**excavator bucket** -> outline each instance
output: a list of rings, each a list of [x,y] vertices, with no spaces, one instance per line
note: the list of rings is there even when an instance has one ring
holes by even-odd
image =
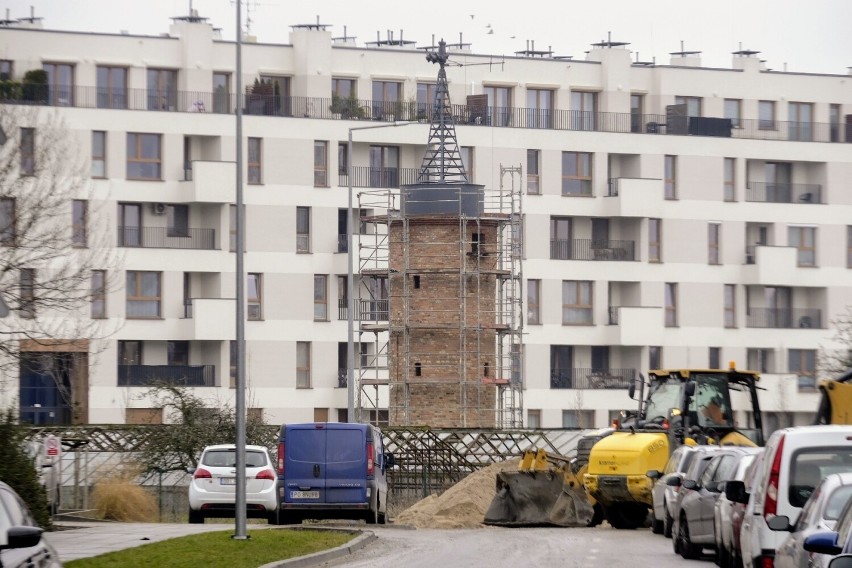
[[[498,472],[496,479],[496,494],[485,514],[484,523],[489,525],[521,527],[526,526],[559,526],[570,527],[587,526],[591,524],[594,516],[593,506],[589,501],[582,486],[570,470],[560,468],[543,469],[539,460],[537,469],[528,467],[526,471],[508,472]],[[520,467],[524,468],[525,459]]]

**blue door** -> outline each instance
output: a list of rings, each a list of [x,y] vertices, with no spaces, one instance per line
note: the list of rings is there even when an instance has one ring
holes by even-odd
[[[285,503],[303,504],[308,503],[326,503],[325,472],[326,430],[311,424],[287,426],[285,439],[286,451],[284,499]]]
[[[327,433],[326,456],[326,502],[346,504],[367,503],[366,491],[367,485],[366,427],[359,425],[336,424],[329,427]]]

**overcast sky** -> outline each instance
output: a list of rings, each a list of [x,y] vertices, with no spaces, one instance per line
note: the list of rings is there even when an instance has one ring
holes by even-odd
[[[345,24],[349,35],[357,36],[358,45],[375,40],[379,30],[384,40],[389,29],[424,46],[431,44],[432,35],[457,43],[460,31],[475,53],[511,55],[526,48],[526,40],[534,40],[536,50],[552,48],[555,54],[582,58],[591,43],[603,40],[610,31],[612,40],[631,43],[629,47],[641,60],[667,64],[670,52],[679,51],[683,40],[685,50],[701,52],[704,66],[731,67],[731,52],[739,48],[759,50],[771,69],[802,72],[846,74],[852,63],[852,33],[848,32],[852,16],[852,0],[644,0],[536,0],[434,0],[423,2],[408,0],[314,0],[310,1],[248,0],[251,31],[261,43],[288,43],[289,25],[315,23],[319,14],[322,23],[330,24],[333,36],[342,35]],[[48,29],[156,35],[169,30],[170,17],[188,14],[190,0],[0,0],[0,7],[8,9],[11,18],[28,17],[31,5]],[[193,7],[216,27],[221,27],[224,39],[235,39],[235,0],[192,0]]]

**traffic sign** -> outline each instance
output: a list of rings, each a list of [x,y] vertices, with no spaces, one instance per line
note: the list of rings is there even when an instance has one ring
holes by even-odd
[[[45,439],[44,443],[45,449],[45,457],[59,457],[61,454],[61,439],[54,435],[48,435]]]

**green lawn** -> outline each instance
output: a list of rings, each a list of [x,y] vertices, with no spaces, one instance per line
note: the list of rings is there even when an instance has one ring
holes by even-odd
[[[231,538],[233,531],[212,532],[177,538],[65,563],[66,568],[140,568],[163,567],[245,568],[255,568],[270,562],[304,555],[340,546],[353,539],[357,535],[334,531],[270,529],[249,531],[250,540],[235,540]]]

